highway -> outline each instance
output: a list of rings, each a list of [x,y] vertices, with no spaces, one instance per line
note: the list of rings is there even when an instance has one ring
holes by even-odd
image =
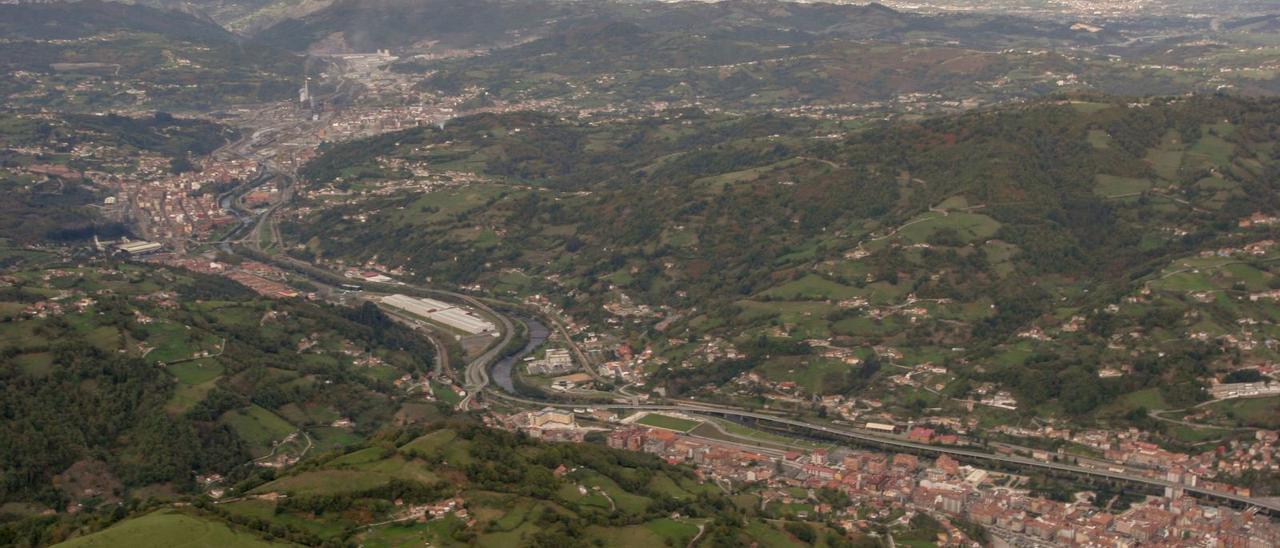
[[[1047,470],[1134,484],[1162,490],[1168,487],[1179,487],[1186,493],[1220,501],[1228,501],[1244,507],[1256,507],[1273,515],[1280,515],[1280,502],[1246,497],[1100,468],[1088,468],[1070,464],[1044,461],[1011,455],[1003,455],[955,447],[930,445],[859,431],[812,423],[786,417],[719,405],[682,403],[664,404],[596,404],[548,402],[526,399],[491,388],[489,370],[514,338],[515,326],[510,319],[475,297],[451,291],[408,285],[368,284],[389,291],[403,291],[407,288],[423,293],[447,297],[465,303],[498,321],[501,335],[500,339],[467,364],[464,373],[464,383],[467,393],[458,406],[461,410],[474,409],[479,395],[487,390],[492,397],[510,402],[535,406],[565,408],[579,408],[587,406],[603,409],[665,411],[753,420],[821,436],[847,440],[889,448],[989,462],[1032,469]],[[342,280],[339,275],[291,257],[258,253],[260,259],[275,263],[331,283]],[[250,221],[253,225],[274,211],[274,209]]]
[[[469,362],[465,370],[464,377],[467,394],[458,405],[460,409],[467,410],[474,404],[476,396],[488,386],[490,380],[488,368],[501,357],[501,353],[514,338],[514,325],[510,319],[504,315],[497,313],[480,301],[469,296],[458,294],[452,294],[499,321],[502,336],[499,342],[488,349],[481,355]]]
[[[497,322],[501,336],[480,355],[468,363],[464,372],[464,385],[468,393],[459,404],[459,408],[464,410],[471,409],[475,402],[476,395],[490,383],[488,368],[501,357],[501,353],[514,338],[515,326],[508,317],[495,311],[489,306],[475,297],[451,291],[417,286],[410,284],[387,284],[365,283],[366,289],[374,289],[387,292],[416,293],[446,298],[456,302],[462,302],[492,318]],[[335,285],[350,281],[338,274],[283,254],[268,254],[259,250],[257,238],[251,237],[247,246],[255,259],[297,272],[321,283]],[[274,205],[269,211],[249,221],[249,233],[257,235],[255,228],[276,211]],[[441,355],[444,355],[443,345],[437,345]]]
[[[217,242],[224,251],[231,252],[231,243],[243,243],[256,259],[289,269],[322,283],[336,285],[347,281],[338,274],[283,254],[267,254],[261,246],[261,229],[277,211],[291,200],[294,177],[268,159],[260,161],[261,173],[253,181],[229,191],[218,199],[240,220],[240,225]],[[514,324],[508,317],[495,311],[491,307],[475,297],[451,291],[415,286],[411,284],[365,284],[390,292],[407,292],[411,290],[464,303],[497,321],[501,335],[499,340],[466,365],[464,380],[467,393],[458,407],[463,410],[471,409],[476,401],[476,397],[490,382],[488,368],[501,357],[501,353],[514,338]],[[243,210],[238,202],[240,196],[274,177],[284,179],[282,199],[259,214]],[[243,157],[250,145],[264,129],[249,137],[227,146],[226,150]],[[447,362],[448,358],[443,345],[432,339],[441,358],[437,362],[437,372],[448,371],[439,365]],[[270,234],[273,242],[280,244],[278,230],[273,224]]]
[[[465,365],[464,383],[467,393],[458,406],[462,410],[475,409],[479,395],[487,390],[491,397],[513,403],[542,407],[577,408],[589,406],[594,408],[641,411],[672,411],[697,415],[707,415],[766,423],[795,432],[873,445],[888,449],[951,456],[971,461],[975,460],[1029,469],[1045,470],[1127,483],[1160,490],[1175,486],[1190,494],[1247,507],[1255,507],[1274,515],[1280,515],[1280,502],[1240,496],[1122,472],[985,452],[957,447],[929,445],[891,437],[726,406],[696,403],[640,404],[592,404],[537,401],[523,398],[491,388],[489,369],[501,356],[515,337],[515,325],[511,319],[495,310],[478,298],[457,292],[404,284],[366,284],[367,288],[375,288],[379,291],[428,294],[464,303],[497,321],[500,331],[500,339]],[[247,218],[233,234],[247,232],[251,235],[248,247],[258,259],[285,267],[326,283],[341,283],[345,279],[333,272],[283,254],[269,255],[260,251],[259,228],[287,198],[259,215]],[[585,356],[572,341],[557,318],[550,318],[557,329],[563,334],[584,367],[592,369]],[[271,173],[286,177],[276,166],[263,162],[265,176]],[[222,243],[225,249],[234,236],[229,235]],[[444,353],[444,345],[437,345],[440,353]],[[260,178],[254,182],[259,184],[266,179]]]
[[[431,327],[421,320],[413,318],[394,310],[384,310],[388,317],[421,333],[432,345],[436,350],[437,357],[433,366],[434,375],[443,376],[449,369],[449,355],[445,345]]]
[[[697,415],[709,415],[767,423],[801,432],[879,446],[890,449],[951,456],[968,460],[977,460],[1024,468],[1054,471],[1139,485],[1161,490],[1168,487],[1179,487],[1186,493],[1220,501],[1228,501],[1244,507],[1256,507],[1273,515],[1280,515],[1280,502],[1240,496],[1122,472],[985,452],[957,447],[931,445],[854,430],[807,422],[782,416],[719,405],[696,403],[644,404],[605,404],[567,403],[531,400],[503,392],[490,386],[489,368],[500,358],[502,352],[514,338],[515,327],[512,321],[475,297],[445,290],[406,285],[385,287],[389,290],[411,288],[424,293],[447,296],[467,304],[498,321],[502,335],[499,341],[466,365],[464,380],[467,393],[458,406],[462,410],[473,409],[480,393],[487,392],[492,397],[514,403],[539,407],[574,408],[590,407],[604,409],[643,411],[671,411]],[[266,258],[313,276],[318,269],[334,279],[337,275],[290,257],[275,255]]]
[[[468,393],[459,404],[461,410],[471,409],[476,401],[476,397],[490,382],[488,368],[501,357],[501,353],[514,338],[515,326],[508,317],[495,311],[489,306],[475,297],[451,291],[417,286],[410,284],[387,284],[365,283],[366,288],[388,292],[417,293],[446,298],[456,302],[462,302],[496,320],[501,335],[495,343],[491,345],[479,356],[468,362],[464,372],[464,385]],[[335,285],[349,281],[338,274],[300,260],[281,254],[272,255],[262,252],[250,240],[249,245],[253,258],[300,273],[322,283]],[[251,221],[255,225],[274,212],[274,208],[265,214]],[[443,345],[437,345],[443,355]]]
[[[1187,493],[1211,499],[1229,501],[1245,507],[1256,507],[1273,515],[1280,515],[1280,502],[1247,497],[1189,486],[1160,479],[1067,464],[1039,460],[1011,455],[1003,455],[955,447],[930,445],[853,430],[806,422],[785,417],[729,407],[709,404],[581,404],[542,402],[490,391],[498,398],[530,405],[561,408],[588,408],[641,411],[669,411],[689,414],[718,416],[728,418],[748,419],[787,427],[838,439],[844,439],[896,449],[940,455],[944,454],[968,460],[978,460],[1033,469],[1047,470],[1142,485],[1162,490],[1167,487],[1180,487]]]

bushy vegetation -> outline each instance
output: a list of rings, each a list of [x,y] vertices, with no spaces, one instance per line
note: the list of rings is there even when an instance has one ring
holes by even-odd
[[[240,543],[269,541],[316,546],[424,541],[434,545],[593,546],[622,543],[685,546],[696,537],[708,546],[730,546],[790,537],[831,546],[850,546],[855,540],[826,525],[810,522],[768,520],[755,505],[738,506],[715,487],[700,482],[689,468],[669,465],[652,455],[611,449],[595,444],[544,443],[519,434],[482,427],[473,417],[455,416],[409,426],[383,429],[357,448],[316,454],[283,474],[263,469],[243,478],[234,488],[250,496],[216,505],[199,498],[191,508],[155,510],[155,505],[132,501],[108,513],[15,521],[0,527],[0,541],[41,544],[74,536],[73,543],[124,542],[141,538],[166,538],[185,527],[190,535],[206,535]],[[454,508],[468,514],[419,517],[413,509],[450,500],[461,503]]]

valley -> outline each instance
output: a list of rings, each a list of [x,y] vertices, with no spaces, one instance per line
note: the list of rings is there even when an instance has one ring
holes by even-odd
[[[205,545],[685,545],[838,546],[1168,543],[1198,537],[1262,544],[1279,539],[1277,324],[1280,125],[1272,20],[1243,5],[1211,24],[1170,5],[1159,25],[1124,12],[1011,10],[769,2],[665,3],[431,0],[416,6],[390,1],[207,6],[213,16],[99,2],[3,5],[15,21],[58,21],[44,27],[0,23],[0,48],[14,51],[0,81],[0,183],[18,199],[0,208],[0,441],[0,544],[130,546],[192,536]]]

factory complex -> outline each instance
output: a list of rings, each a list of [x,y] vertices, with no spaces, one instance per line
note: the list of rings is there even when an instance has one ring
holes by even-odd
[[[496,328],[493,323],[462,307],[450,303],[428,298],[416,298],[401,294],[394,294],[380,298],[382,303],[445,325],[472,335],[494,332]]]

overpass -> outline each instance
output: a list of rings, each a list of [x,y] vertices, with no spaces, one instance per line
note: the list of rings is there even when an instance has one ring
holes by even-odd
[[[968,461],[983,461],[1014,467],[1035,469],[1126,483],[1159,490],[1172,487],[1180,488],[1186,493],[1216,502],[1223,502],[1244,508],[1252,507],[1274,516],[1280,516],[1280,501],[1246,497],[1128,473],[1039,460],[1011,455],[1004,455],[957,447],[931,445],[854,430],[806,422],[781,416],[710,404],[571,404],[535,401],[489,390],[490,394],[502,399],[526,404],[564,408],[591,408],[643,411],[668,411],[752,421],[786,427],[791,430],[821,437],[852,441],[899,451],[949,456]]]

